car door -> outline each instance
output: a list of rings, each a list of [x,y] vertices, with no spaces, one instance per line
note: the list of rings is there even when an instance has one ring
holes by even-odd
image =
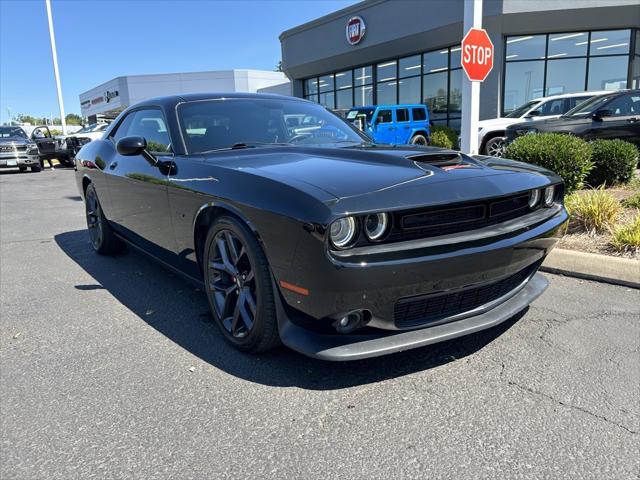
[[[380,109],[374,119],[373,129],[376,142],[379,143],[391,144],[395,143],[396,137],[395,126],[393,122],[393,109]]]
[[[111,220],[116,230],[130,241],[142,247],[154,255],[171,264],[175,263],[175,241],[170,217],[167,187],[170,170],[162,167],[173,161],[170,136],[164,114],[160,108],[145,107],[128,113],[110,135],[113,150],[113,155],[105,169],[111,204]],[[159,165],[151,165],[142,155],[128,156],[120,155],[116,149],[117,142],[122,138],[131,136],[145,137],[148,146],[147,150],[159,160]]]
[[[395,108],[396,118],[395,143],[398,144],[408,144],[410,140],[412,132],[411,125],[409,117],[409,112],[407,108]]]
[[[620,139],[636,143],[640,141],[640,95],[636,93],[628,93],[616,97],[602,107],[599,111],[605,114],[601,117],[592,119],[592,124],[589,133],[584,137],[590,139]]]
[[[31,135],[31,139],[38,145],[38,149],[41,156],[50,156],[55,154],[55,141],[48,127],[46,126],[39,126],[34,129]]]

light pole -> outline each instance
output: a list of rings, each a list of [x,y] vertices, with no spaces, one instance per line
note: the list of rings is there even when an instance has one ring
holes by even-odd
[[[54,32],[50,0],[45,0],[47,12],[52,56],[53,61],[54,73],[56,84],[58,100],[61,118],[62,130],[63,135],[67,134],[66,127],[65,114],[60,81],[57,57],[57,53]]]

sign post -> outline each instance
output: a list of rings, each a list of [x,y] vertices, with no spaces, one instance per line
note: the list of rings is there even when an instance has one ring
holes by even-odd
[[[464,153],[478,154],[478,131],[480,84],[486,78],[493,67],[494,47],[486,31],[482,29],[482,0],[464,0],[464,29],[466,33],[461,45],[461,64],[468,78],[463,78],[462,93],[462,114],[461,137],[461,148]]]

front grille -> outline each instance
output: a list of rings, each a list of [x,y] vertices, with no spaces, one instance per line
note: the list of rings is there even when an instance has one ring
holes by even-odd
[[[453,291],[400,299],[394,306],[394,322],[398,328],[409,328],[431,324],[448,317],[469,311],[502,297],[516,288],[538,269],[540,262],[536,263],[504,279],[488,284]]]
[[[392,242],[425,238],[474,230],[493,225],[524,215],[532,210],[528,206],[529,193],[521,193],[505,197],[444,207],[398,212],[394,213],[394,225],[385,242]]]
[[[7,152],[22,151],[26,151],[26,146],[22,145],[2,145],[4,146],[0,146],[0,152]]]

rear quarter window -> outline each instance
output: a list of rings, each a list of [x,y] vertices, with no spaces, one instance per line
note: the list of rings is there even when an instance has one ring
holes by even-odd
[[[398,109],[396,110],[396,114],[397,122],[405,122],[409,121],[408,109],[401,108],[403,109]]]
[[[412,111],[413,121],[422,121],[426,120],[426,110],[423,108],[413,108]]]

